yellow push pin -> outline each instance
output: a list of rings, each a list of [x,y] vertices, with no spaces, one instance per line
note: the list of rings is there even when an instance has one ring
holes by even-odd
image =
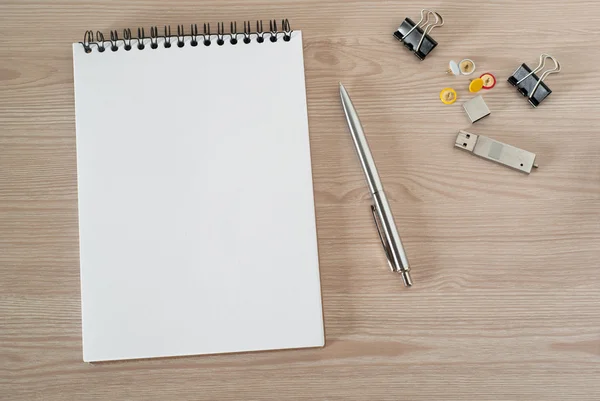
[[[444,88],[440,93],[440,97],[441,101],[445,104],[453,104],[457,99],[457,94],[455,90],[451,88]]]
[[[469,90],[471,93],[475,93],[480,91],[484,86],[484,82],[482,78],[477,78],[473,80],[472,80],[469,85]]]

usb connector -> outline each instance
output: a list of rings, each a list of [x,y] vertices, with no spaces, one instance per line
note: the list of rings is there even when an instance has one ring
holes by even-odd
[[[455,142],[455,147],[471,152],[478,156],[495,162],[528,174],[530,173],[533,167],[539,167],[535,164],[536,154],[497,141],[487,137],[469,133],[462,130],[459,132]]]
[[[455,144],[456,147],[473,152],[479,135],[471,134],[461,130],[458,135]]]

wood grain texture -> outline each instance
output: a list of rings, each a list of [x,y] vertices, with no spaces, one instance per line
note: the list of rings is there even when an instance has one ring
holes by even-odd
[[[599,65],[600,3],[582,0],[430,1],[348,1],[340,0],[230,1],[0,0],[0,398],[4,400],[401,400],[597,400],[600,392],[600,135]],[[293,28],[303,30],[327,347],[319,349],[135,361],[91,365],[81,362],[81,343],[75,140],[71,43],[80,39],[84,31],[183,23],[275,18],[289,17]],[[388,270],[368,209],[370,200],[339,103],[337,81],[345,83],[362,118],[413,269],[414,288],[406,290]],[[452,85],[466,99],[468,79],[444,75],[449,59],[474,58],[479,72],[492,71],[499,79],[498,86],[484,95],[493,115],[470,128],[459,102],[449,107],[438,100],[439,89]],[[457,130],[465,128],[537,153],[541,168],[529,177],[479,159],[452,148]],[[504,81],[522,61],[534,66],[541,52],[553,53],[562,63],[563,71],[547,80],[554,93],[535,111]],[[447,24],[433,32],[439,47],[421,64],[394,39],[391,34],[406,15],[416,19],[422,7],[431,7],[444,15]]]

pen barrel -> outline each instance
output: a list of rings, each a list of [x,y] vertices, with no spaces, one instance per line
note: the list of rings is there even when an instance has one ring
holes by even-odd
[[[383,189],[374,160],[372,155],[356,109],[354,107],[349,95],[341,83],[340,85],[340,94],[343,108],[351,135],[361,164],[363,169],[370,192],[374,193]]]
[[[373,193],[374,206],[381,226],[382,235],[387,243],[388,258],[393,272],[403,273],[403,278],[406,284],[410,286],[410,275],[407,273],[411,270],[399,235],[387,197],[383,191],[378,191]]]
[[[383,189],[376,166],[365,135],[363,130],[359,123],[358,125],[351,124],[351,129],[350,129],[357,153],[362,166],[369,189],[371,193],[375,193]]]

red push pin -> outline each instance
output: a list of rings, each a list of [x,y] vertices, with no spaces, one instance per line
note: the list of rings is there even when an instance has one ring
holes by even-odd
[[[494,75],[490,73],[485,73],[480,76],[480,77],[483,81],[483,89],[492,89],[496,84],[496,79]]]

